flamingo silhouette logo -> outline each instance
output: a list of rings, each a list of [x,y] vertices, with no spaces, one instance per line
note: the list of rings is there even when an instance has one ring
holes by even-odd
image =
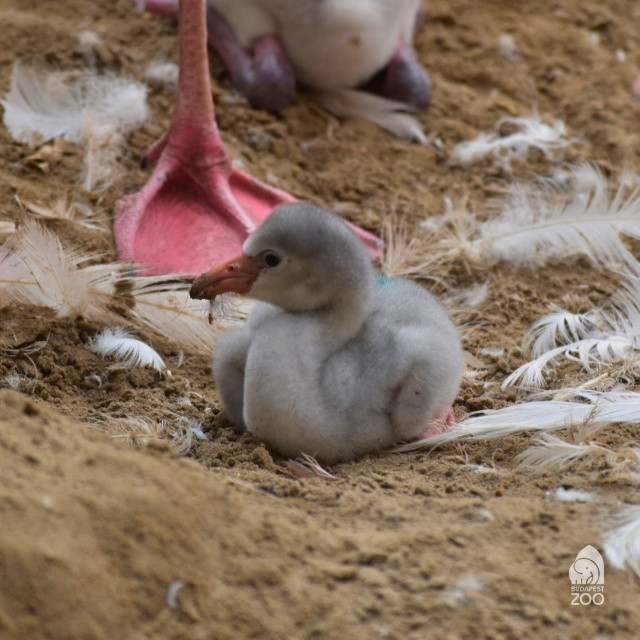
[[[572,584],[595,585],[604,584],[604,562],[600,553],[592,545],[586,545],[577,555],[575,560],[569,570],[569,577]]]

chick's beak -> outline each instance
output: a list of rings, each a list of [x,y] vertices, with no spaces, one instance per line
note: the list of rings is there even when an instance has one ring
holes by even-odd
[[[227,292],[245,293],[249,291],[261,271],[261,267],[255,258],[243,254],[198,276],[193,282],[190,291],[190,297],[197,299],[213,299],[216,295]]]

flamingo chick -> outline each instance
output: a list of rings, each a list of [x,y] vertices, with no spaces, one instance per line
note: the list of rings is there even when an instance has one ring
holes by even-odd
[[[417,109],[426,108],[430,99],[430,79],[418,61],[413,46],[414,32],[423,15],[420,0],[231,0],[208,0],[207,22],[209,43],[218,53],[228,68],[236,88],[245,95],[254,107],[278,112],[293,100],[296,80],[313,88],[328,91],[361,87]],[[176,19],[178,0],[138,0],[144,9]]]
[[[247,430],[286,456],[313,455],[326,462],[349,460],[362,454],[425,435],[432,420],[452,421],[451,405],[459,389],[462,367],[462,348],[456,329],[438,300],[415,283],[402,279],[377,277],[364,245],[342,220],[319,208],[305,203],[279,205],[245,241],[242,255],[199,276],[192,284],[191,297],[212,299],[220,293],[234,291],[258,300],[245,326],[227,331],[221,337],[213,361],[213,373],[225,410],[239,432]]]

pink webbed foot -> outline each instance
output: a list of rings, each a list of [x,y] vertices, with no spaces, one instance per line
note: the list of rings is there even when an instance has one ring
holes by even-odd
[[[415,438],[418,440],[428,438],[439,434],[446,430],[450,427],[455,424],[456,420],[454,411],[452,406],[449,406],[443,413],[436,417],[428,427]]]
[[[150,163],[158,162],[145,186],[137,193],[124,198],[117,203],[114,233],[117,249],[121,259],[139,264],[141,274],[179,273],[187,276],[194,276],[238,254],[248,234],[279,204],[296,200],[291,195],[262,183],[245,173],[234,168],[225,152],[215,121],[211,94],[206,43],[205,0],[183,0],[180,5],[180,76],[177,103],[168,132],[150,149],[147,158]],[[380,251],[380,241],[374,236],[354,227],[373,255]],[[172,1],[152,0],[170,10]]]

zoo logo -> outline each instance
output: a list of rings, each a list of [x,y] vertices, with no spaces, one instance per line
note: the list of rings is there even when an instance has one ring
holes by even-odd
[[[592,545],[587,545],[577,555],[569,570],[569,576],[571,583],[572,605],[588,605],[593,603],[598,606],[603,605],[605,600],[604,591],[604,562],[600,553]]]

